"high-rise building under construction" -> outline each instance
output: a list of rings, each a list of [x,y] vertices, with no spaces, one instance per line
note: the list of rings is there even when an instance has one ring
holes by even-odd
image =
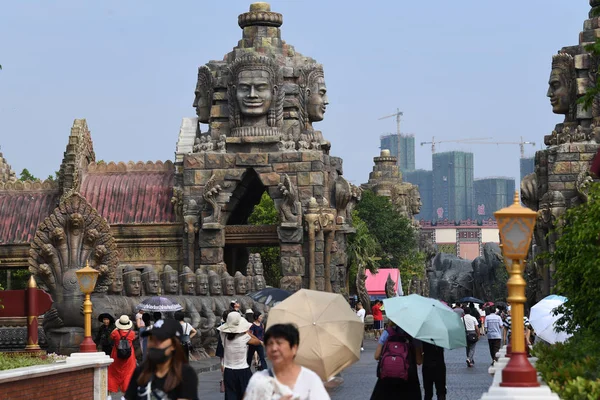
[[[502,177],[491,177],[489,178],[482,178],[474,180],[474,192],[476,208],[475,215],[475,219],[485,219],[494,218],[493,213],[505,207],[509,206],[513,203],[515,188],[515,182],[514,178]]]
[[[520,161],[520,181],[518,186],[520,187],[520,183],[526,175],[530,174],[534,172],[534,165],[535,157],[529,157],[525,158],[521,158]]]
[[[457,221],[463,220],[474,217],[474,193],[473,186],[474,178],[473,153],[458,151],[434,153],[432,159],[433,181],[433,198],[432,202],[433,216],[433,220],[440,220],[447,219]]]
[[[432,180],[433,173],[429,170],[418,169],[411,171],[407,171],[403,173],[403,180],[418,186],[422,204],[421,212],[417,215],[415,215],[415,218],[421,220],[433,220],[433,207],[432,203],[433,195],[433,189]]]
[[[390,134],[388,135],[384,135],[380,137],[380,148],[390,150],[391,155],[397,158],[399,167],[402,172],[415,170],[415,139],[414,135],[406,134]]]

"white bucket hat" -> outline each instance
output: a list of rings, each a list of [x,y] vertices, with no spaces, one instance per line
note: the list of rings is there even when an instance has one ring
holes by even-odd
[[[119,319],[115,322],[115,325],[118,329],[127,330],[132,328],[133,324],[129,317],[126,315],[121,315]]]
[[[219,327],[218,330],[224,333],[240,333],[247,332],[252,325],[246,319],[242,318],[241,314],[237,312],[230,312],[227,318],[227,322]]]

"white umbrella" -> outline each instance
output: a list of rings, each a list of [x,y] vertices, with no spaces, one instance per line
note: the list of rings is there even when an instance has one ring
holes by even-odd
[[[554,316],[552,311],[557,307],[561,305],[567,301],[567,298],[563,296],[553,295],[549,295],[536,304],[531,309],[529,320],[531,325],[535,331],[536,335],[545,341],[551,344],[563,342],[573,335],[563,332],[556,332],[555,328],[557,320],[563,315],[559,314]]]

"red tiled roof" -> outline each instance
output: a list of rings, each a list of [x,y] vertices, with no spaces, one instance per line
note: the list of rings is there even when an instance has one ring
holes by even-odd
[[[100,164],[90,164],[81,184],[80,193],[110,224],[143,223],[175,222],[175,212],[171,200],[173,195],[174,169],[172,162],[158,163]]]
[[[32,241],[38,226],[45,218],[51,214],[54,209],[58,204],[59,198],[58,190],[54,191],[22,191],[0,191],[0,244],[25,243]]]

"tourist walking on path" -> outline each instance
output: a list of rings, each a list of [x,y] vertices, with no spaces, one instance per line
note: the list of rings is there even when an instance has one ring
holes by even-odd
[[[472,316],[467,309],[463,318],[463,324],[464,322],[467,337],[466,339],[467,343],[466,352],[466,362],[468,367],[473,367],[474,363],[474,359],[475,347],[480,335],[480,331],[478,325],[478,321],[476,317]]]
[[[363,306],[361,302],[357,302],[356,307],[356,313],[357,315],[360,319],[363,324],[365,319],[366,311]],[[363,339],[361,342],[361,351],[364,351],[364,324],[363,326]]]
[[[383,331],[384,326],[383,325],[383,315],[381,309],[383,304],[381,300],[376,300],[372,308],[372,312],[374,324],[373,326],[375,339],[379,339]]]
[[[108,368],[108,389],[109,393],[114,393],[126,390],[132,375],[136,367],[136,361],[135,354],[133,350],[133,341],[135,338],[135,333],[132,329],[133,323],[127,315],[122,315],[115,323],[116,329],[112,332],[110,337],[113,343],[111,355],[113,361]],[[108,399],[111,400],[110,394]]]
[[[195,371],[187,362],[181,340],[184,334],[181,324],[173,319],[164,319],[156,322],[152,329],[143,332],[144,337],[149,337],[146,360],[134,371],[124,397],[128,400],[157,399],[175,399],[198,400],[198,377]]]
[[[445,400],[447,392],[446,387],[446,368],[444,356],[444,349],[440,347],[426,342],[422,342],[423,356],[423,362],[422,369],[424,393],[424,400],[433,400],[433,388],[435,384],[437,400]]]
[[[223,379],[224,369],[224,350],[223,345],[220,333],[217,338],[217,345],[216,349],[215,356],[220,358],[220,369],[221,373],[220,390],[221,394],[225,392],[225,388]],[[222,315],[219,327],[223,325],[227,319],[230,310],[225,310]]]
[[[403,330],[390,321],[388,328],[382,332],[374,355],[375,359],[379,361],[377,369],[377,375],[378,379],[371,396],[371,400],[387,400],[392,396],[400,393],[403,400],[421,400],[421,392],[417,369],[417,365],[422,365],[422,353],[421,342],[414,339]]]
[[[107,355],[111,356],[113,344],[110,338],[112,331],[116,328],[114,324],[114,318],[111,314],[105,313],[99,315],[98,319],[102,324],[98,330],[94,341],[99,348]]]
[[[259,311],[254,314],[253,322],[250,328],[250,332],[258,339],[260,340],[261,344],[257,346],[255,345],[249,345],[248,350],[247,362],[250,366],[256,352],[259,358],[260,366],[256,368],[258,371],[263,370],[268,368],[268,366],[265,358],[264,339],[264,333],[263,316]]]
[[[253,375],[248,385],[244,400],[286,399],[301,400],[329,400],[330,398],[319,376],[314,372],[295,363],[295,359],[298,349],[300,337],[298,328],[292,324],[275,324],[269,328],[265,334],[265,342],[268,356],[272,363],[272,369],[264,370]]]
[[[189,358],[190,352],[192,348],[191,338],[192,338],[197,334],[197,330],[193,328],[190,324],[184,321],[184,313],[181,311],[177,311],[174,316],[175,320],[179,322],[182,328],[183,333],[180,339],[186,358],[189,363]]]
[[[262,342],[249,332],[251,324],[247,320],[243,318],[239,312],[229,312],[226,323],[219,327],[220,335],[224,350],[223,364],[224,368],[223,378],[225,389],[225,400],[241,400],[252,375],[247,359],[248,344],[259,346]]]
[[[500,316],[496,312],[496,307],[492,305],[489,309],[491,313],[487,315],[484,322],[484,326],[485,332],[487,336],[491,359],[492,359],[491,366],[498,360],[496,355],[500,349],[502,340],[503,322]]]
[[[145,326],[142,328],[140,328],[139,335],[140,346],[142,353],[142,360],[146,359],[145,358],[148,339],[147,336],[142,336],[142,333],[151,329],[152,329],[152,322],[150,314],[146,312],[145,311],[142,315],[142,322],[143,320]]]

